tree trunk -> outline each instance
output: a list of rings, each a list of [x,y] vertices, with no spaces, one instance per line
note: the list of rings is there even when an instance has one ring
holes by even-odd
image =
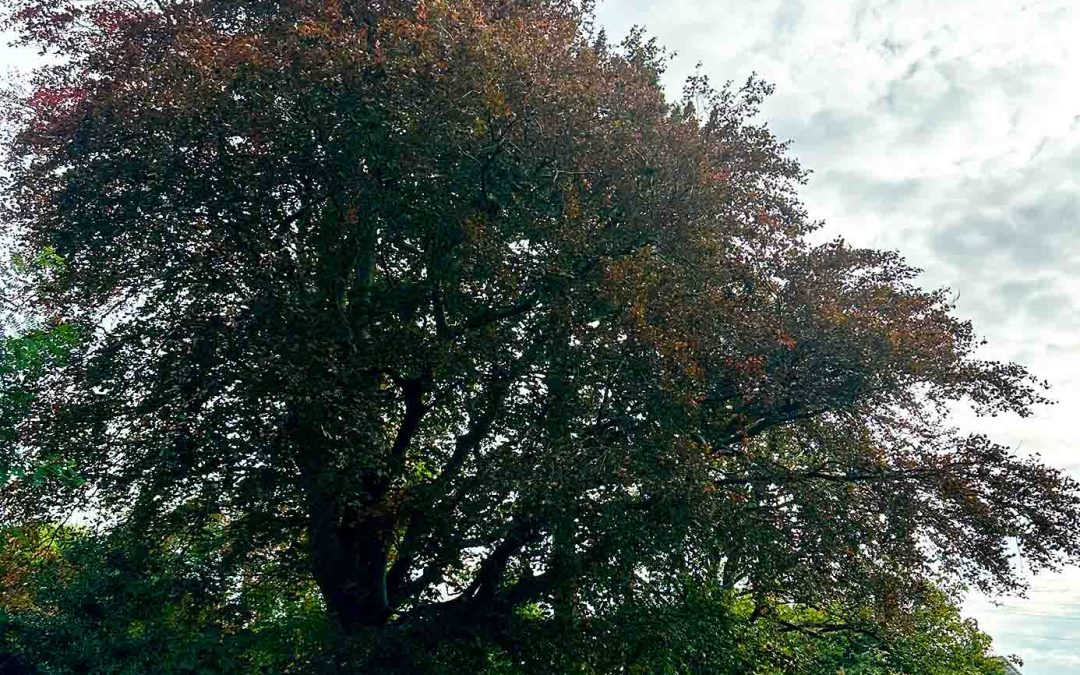
[[[392,613],[387,594],[386,575],[390,536],[393,526],[392,518],[380,512],[378,503],[341,508],[337,495],[309,494],[309,532],[312,549],[313,574],[329,610],[347,633],[361,628],[386,624]]]

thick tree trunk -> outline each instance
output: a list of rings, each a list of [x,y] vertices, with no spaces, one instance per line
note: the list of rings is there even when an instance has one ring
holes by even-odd
[[[336,495],[309,495],[310,522],[309,528],[312,550],[313,574],[329,610],[347,633],[361,628],[386,624],[392,613],[387,594],[386,577],[390,535],[393,523],[391,518],[380,513],[377,505],[342,508],[337,503]]]
[[[347,633],[360,628],[385,624],[393,614],[387,596],[386,573],[394,521],[381,502],[386,490],[385,482],[372,477],[357,484],[335,475],[328,450],[311,441],[321,436],[306,427],[305,418],[298,410],[290,419],[288,431],[303,445],[304,450],[298,461],[308,516],[307,529],[311,554],[311,571],[330,613]],[[349,483],[358,489],[347,489]]]

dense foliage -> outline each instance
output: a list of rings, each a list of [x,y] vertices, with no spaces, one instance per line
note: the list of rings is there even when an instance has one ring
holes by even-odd
[[[0,451],[2,465],[56,469],[4,479],[0,519],[25,534],[81,513],[86,529],[23,577],[32,589],[2,626],[48,672],[145,672],[147,658],[172,672],[248,672],[353,667],[379,672],[836,672],[994,672],[984,639],[935,588],[1018,589],[1014,550],[1034,569],[1052,567],[1080,553],[1078,487],[1055,469],[949,427],[948,406],[966,402],[984,414],[1029,414],[1041,387],[1020,366],[979,360],[971,325],[954,317],[946,293],[921,291],[897,254],[806,241],[813,228],[795,195],[804,173],[753,115],[768,88],[756,81],[716,91],[697,77],[675,103],[659,87],[664,53],[637,33],[613,46],[591,28],[589,8],[567,0],[79,0],[5,0],[12,28],[53,57],[11,101],[4,223],[21,259],[49,262],[21,288],[65,346],[33,375],[11,378],[21,406]]]
[[[315,584],[291,578],[278,566],[247,567],[242,586],[229,579],[229,566],[223,563],[224,530],[217,523],[190,540],[171,539],[161,548],[149,548],[145,541],[93,536],[76,528],[11,528],[5,532],[4,565],[19,557],[20,579],[5,579],[6,594],[0,597],[0,673],[256,673],[340,672],[340,643],[318,600]],[[941,592],[929,592],[902,625],[883,627],[840,607],[820,609],[785,607],[751,622],[755,603],[720,588],[689,587],[678,604],[659,602],[624,608],[617,618],[591,622],[570,633],[554,629],[536,605],[523,607],[513,619],[519,642],[513,653],[492,643],[458,644],[429,653],[408,653],[410,669],[436,673],[481,673],[493,675],[528,672],[736,673],[766,675],[797,673],[808,675],[917,673],[921,675],[1003,675],[1000,664],[988,656],[990,639],[960,617]],[[405,632],[390,647],[358,639],[343,648],[355,658],[370,658],[373,647],[398,653],[422,648]]]

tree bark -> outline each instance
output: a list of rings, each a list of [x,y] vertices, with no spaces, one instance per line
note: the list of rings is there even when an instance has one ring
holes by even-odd
[[[312,549],[313,574],[330,612],[347,633],[361,628],[386,624],[392,614],[387,592],[386,574],[393,520],[390,516],[380,513],[377,505],[342,507],[337,504],[336,495],[309,495],[309,533]]]

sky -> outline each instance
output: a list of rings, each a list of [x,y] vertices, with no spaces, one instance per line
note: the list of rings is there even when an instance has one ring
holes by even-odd
[[[920,284],[953,289],[959,314],[970,319],[989,342],[985,355],[1020,362],[1051,383],[1056,406],[1040,408],[1034,418],[960,419],[959,423],[1080,476],[1080,456],[1071,442],[1080,399],[1080,121],[1080,3],[1064,1],[957,0],[601,0],[597,20],[616,39],[638,24],[676,54],[665,80],[674,93],[699,62],[714,83],[742,82],[754,73],[776,86],[760,117],[812,174],[802,196],[812,218],[826,221],[818,237],[843,237],[853,244],[898,250],[924,271]],[[1028,598],[969,598],[964,608],[994,639],[998,653],[1022,656],[1024,675],[1080,675],[1080,568],[1034,577]]]
[[[1057,404],[1028,419],[961,420],[963,424],[1080,476],[1080,456],[1070,441],[1080,403],[1080,127],[1080,4],[1066,1],[947,0],[601,0],[597,20],[615,38],[639,24],[677,53],[666,80],[674,92],[699,61],[715,82],[745,80],[753,71],[777,87],[761,116],[813,174],[801,195],[812,217],[826,221],[820,237],[842,236],[854,244],[899,250],[925,271],[920,282],[929,287],[950,287],[959,309],[990,342],[986,355],[1021,362],[1050,382]],[[965,608],[995,640],[997,651],[1024,658],[1023,675],[1080,675],[1080,568],[1036,577],[1027,598],[969,598]],[[0,70],[26,68],[34,57],[0,48]]]

